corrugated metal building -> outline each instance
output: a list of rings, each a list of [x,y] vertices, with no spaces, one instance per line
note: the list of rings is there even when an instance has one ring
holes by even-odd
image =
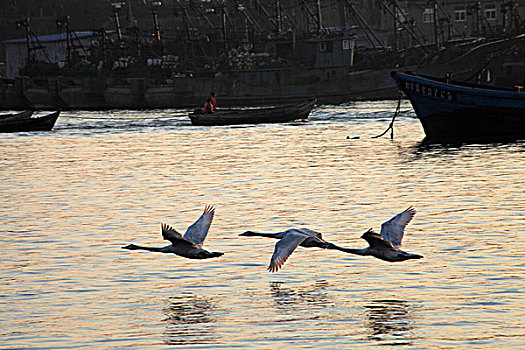
[[[39,61],[54,63],[66,63],[68,53],[67,46],[67,33],[61,33],[59,34],[48,35],[30,38],[29,47],[43,47],[40,49],[34,49],[34,58]],[[5,56],[6,70],[6,77],[11,79],[19,75],[20,70],[26,65],[28,57],[28,42],[26,38],[16,39],[1,42],[5,46],[6,58]],[[79,43],[88,49],[95,32],[89,31],[84,32],[76,32],[71,34],[75,39],[75,43],[78,47]],[[76,48],[77,56],[81,57],[85,55],[84,50]]]

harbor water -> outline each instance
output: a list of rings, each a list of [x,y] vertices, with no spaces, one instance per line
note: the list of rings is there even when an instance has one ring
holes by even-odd
[[[168,348],[195,349],[350,349],[522,349],[525,343],[525,292],[524,269],[525,235],[525,142],[448,145],[425,145],[423,131],[408,102],[403,103],[394,127],[394,137],[371,138],[387,129],[398,101],[381,101],[316,107],[307,123],[266,124],[219,127],[192,127],[184,110],[82,112],[63,112],[52,132],[0,134],[0,211],[0,349],[164,349]],[[239,237],[245,230],[275,232],[302,226],[321,232],[325,240],[350,249],[368,246],[360,237],[369,227],[379,231],[382,223],[412,205],[419,211],[406,229],[403,251],[423,255],[424,259],[393,263],[331,250],[299,247],[276,274],[266,271],[276,240],[259,237]],[[129,243],[157,247],[169,244],[161,238],[160,223],[167,223],[182,232],[201,215],[206,203],[216,206],[215,217],[204,246],[211,251],[224,252],[224,257],[192,261],[175,255],[120,249]]]

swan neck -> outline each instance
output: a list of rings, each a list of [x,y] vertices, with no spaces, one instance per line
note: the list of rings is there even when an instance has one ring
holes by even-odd
[[[133,245],[133,249],[142,250],[144,250],[154,252],[165,252],[165,248],[151,247],[147,247],[143,246]]]
[[[326,249],[334,249],[348,253],[352,254],[359,255],[363,256],[370,255],[369,251],[370,250],[366,248],[364,249],[344,248],[331,243],[329,243],[326,247]]]
[[[253,237],[254,236],[258,236],[272,238],[279,238],[279,233],[268,233],[256,232],[252,232]]]

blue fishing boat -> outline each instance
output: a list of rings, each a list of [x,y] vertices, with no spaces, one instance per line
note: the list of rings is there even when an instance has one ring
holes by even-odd
[[[493,139],[525,139],[525,92],[521,86],[513,88],[499,88],[491,86],[453,81],[446,77],[440,78],[421,74],[392,72],[391,75],[399,88],[409,99],[424,129],[427,139],[452,140]]]

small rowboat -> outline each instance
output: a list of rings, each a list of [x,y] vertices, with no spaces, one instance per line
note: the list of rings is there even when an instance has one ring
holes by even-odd
[[[198,109],[189,114],[192,124],[198,126],[227,125],[270,123],[284,123],[299,120],[303,121],[307,120],[309,115],[315,104],[316,100],[312,99],[301,103],[249,109],[219,109],[212,113],[205,113]]]
[[[32,111],[27,111],[16,114],[12,114],[0,116],[0,132],[6,133],[7,132],[17,132],[40,131],[48,131],[52,129],[59,115],[60,111],[57,111],[43,116],[31,117],[33,113]]]
[[[6,114],[0,115],[0,122],[2,121],[18,119],[22,119],[29,118],[32,116],[33,112],[32,110],[28,110],[18,113]]]

